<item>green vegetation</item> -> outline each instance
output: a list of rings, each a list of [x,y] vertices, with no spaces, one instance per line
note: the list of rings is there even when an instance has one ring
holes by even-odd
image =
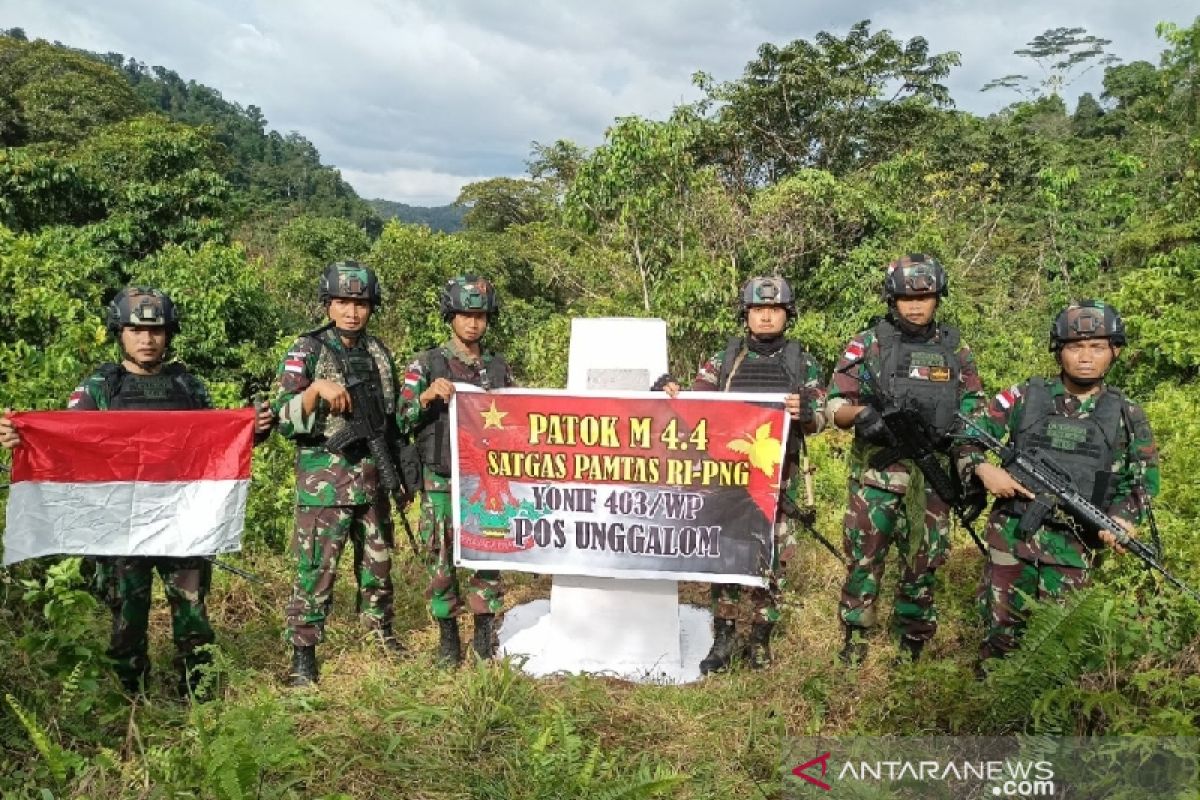
[[[761,47],[740,78],[722,83],[697,75],[704,98],[662,120],[619,118],[591,152],[567,142],[534,146],[526,179],[494,178],[462,189],[463,229],[454,233],[378,219],[300,137],[266,133],[261,111],[226,103],[215,91],[117,56],[101,58],[11,34],[0,43],[0,408],[59,408],[89,367],[116,355],[101,326],[101,305],[129,280],[150,281],[174,294],[185,318],[177,354],[210,381],[218,404],[236,406],[267,384],[288,337],[315,321],[316,267],[336,257],[363,257],[380,271],[386,302],[372,328],[402,355],[441,339],[434,293],[449,274],[471,268],[495,279],[505,307],[494,335],[525,385],[563,385],[570,316],[655,315],[668,320],[675,374],[687,375],[736,328],[731,303],[746,276],[780,271],[797,287],[801,312],[795,331],[829,368],[843,343],[877,313],[882,264],[906,250],[935,253],[952,275],[946,315],[963,328],[991,392],[1054,366],[1045,342],[1051,316],[1069,297],[1102,296],[1124,312],[1132,337],[1112,378],[1146,406],[1162,451],[1164,488],[1157,511],[1170,568],[1200,585],[1200,547],[1191,534],[1200,515],[1200,309],[1200,18],[1187,26],[1160,24],[1160,63],[1107,64],[1101,97],[1084,96],[1071,113],[1057,90],[1068,79],[1026,83],[1028,98],[986,118],[953,110],[944,82],[959,58],[860,24],[845,34]],[[5,798],[138,797],[708,798],[777,796],[782,736],[820,733],[933,734],[1039,733],[1200,734],[1197,610],[1126,559],[1108,559],[1093,588],[1062,608],[1039,609],[1026,651],[977,684],[970,672],[980,632],[972,601],[980,558],[963,535],[942,576],[940,632],[920,664],[895,668],[883,634],[857,673],[836,664],[838,564],[810,541],[791,575],[776,665],[767,673],[740,672],[687,687],[633,686],[601,678],[529,679],[507,663],[439,673],[428,656],[435,638],[417,591],[423,572],[402,550],[397,559],[397,627],[414,655],[387,663],[351,621],[350,577],[343,574],[319,692],[285,693],[281,611],[288,589],[291,448],[276,437],[257,451],[242,565],[268,578],[261,588],[218,574],[210,608],[219,639],[214,702],[193,708],[156,683],[146,703],[129,708],[103,664],[106,616],[82,589],[74,559],[0,569],[0,791]],[[823,435],[814,442],[821,527],[836,536],[845,497],[844,435]],[[1030,58],[1071,59],[1099,43],[1070,28],[1031,42]],[[512,575],[512,603],[546,594],[547,579]],[[169,673],[164,608],[155,610],[155,672]],[[703,603],[704,587],[685,586],[686,598]]]

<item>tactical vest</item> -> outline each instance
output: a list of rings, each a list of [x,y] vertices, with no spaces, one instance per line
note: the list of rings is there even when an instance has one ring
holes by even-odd
[[[951,326],[939,326],[938,335],[928,341],[914,341],[905,339],[898,328],[885,318],[875,325],[874,334],[880,350],[880,361],[876,379],[885,395],[899,406],[915,406],[928,423],[939,440],[944,438],[952,428],[959,405],[959,390],[961,370],[958,354],[960,339],[958,331]]]
[[[486,368],[482,370],[455,358],[452,365],[440,346],[424,352],[420,357],[429,383],[441,378],[471,384],[485,389],[506,388],[508,368],[503,358],[497,354],[493,354]],[[430,408],[436,406],[434,415],[416,431],[416,442],[421,454],[423,466],[440,475],[447,476],[451,471],[451,456],[448,406],[440,400],[435,400]]]
[[[167,364],[158,373],[151,375],[132,374],[119,364],[107,363],[100,366],[99,371],[103,378],[108,410],[191,410],[205,407],[201,398],[193,392],[193,385],[188,381],[186,371],[181,364]]]
[[[744,338],[732,337],[728,340],[718,376],[717,387],[722,391],[762,393],[773,392],[791,393],[803,383],[805,352],[798,341],[788,340],[778,352],[771,356],[756,356],[751,358]]]
[[[1116,389],[1106,387],[1088,416],[1080,418],[1063,416],[1057,410],[1047,382],[1040,378],[1033,378],[1028,383],[1023,399],[1021,420],[1012,440],[1017,448],[1050,461],[1070,476],[1077,490],[1103,509],[1110,503],[1115,488],[1112,484],[1112,467],[1116,454],[1121,447],[1121,420],[1126,408],[1125,396]],[[1025,503],[1012,503],[1013,512],[1022,513]]]
[[[313,371],[313,380],[326,379],[344,386],[354,376],[369,383],[372,391],[381,395],[386,415],[393,416],[396,408],[395,388],[387,350],[376,338],[364,334],[360,339],[359,346],[347,349],[340,342],[332,343],[327,339],[338,335],[328,326],[303,335],[316,343],[317,361]],[[323,414],[315,421],[311,435],[305,439],[310,443],[319,443],[339,432],[345,425],[344,416],[336,414]],[[335,347],[343,354],[349,374],[343,374]]]

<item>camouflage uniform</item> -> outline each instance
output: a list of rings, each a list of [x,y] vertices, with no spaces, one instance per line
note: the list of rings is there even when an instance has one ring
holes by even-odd
[[[750,594],[754,622],[774,623],[779,620],[778,599],[783,588],[783,573],[787,565],[794,558],[796,543],[795,536],[782,513],[777,512],[775,520],[775,546],[768,576],[768,587],[752,587]],[[825,421],[822,411],[826,395],[820,366],[805,352],[801,364],[800,375],[795,376],[795,382],[808,391],[808,402],[819,431],[824,427]],[[727,350],[714,355],[701,366],[692,383],[691,391],[713,391],[732,390],[728,385],[734,375],[725,378],[726,387],[720,386]],[[714,584],[711,588],[713,616],[717,619],[735,619],[742,586],[735,584]],[[785,461],[782,490],[796,507],[801,505],[800,495],[803,477],[800,472],[798,458],[792,457]],[[782,351],[773,355],[763,355],[748,349],[739,354],[744,360],[739,364],[762,359],[780,358]],[[801,424],[793,420],[793,428]]]
[[[999,501],[990,514],[985,532],[990,558],[984,578],[984,618],[987,631],[980,655],[984,658],[1002,655],[1016,648],[1024,625],[1025,594],[1037,600],[1059,597],[1088,583],[1092,556],[1090,551],[1062,518],[1051,520],[1026,539],[1018,531],[1020,515],[1010,502]],[[1140,494],[1157,495],[1160,482],[1158,455],[1147,418],[1141,407],[1122,398],[1125,408],[1121,415],[1111,471],[1113,475],[1106,511],[1117,519],[1135,525],[1145,523],[1146,513]],[[985,407],[981,403],[972,418],[985,430],[1002,441],[1019,431],[1030,394],[1029,381],[1000,393]],[[1085,419],[1093,415],[1102,397],[1114,390],[1102,385],[1098,392],[1080,398],[1068,392],[1060,377],[1046,382],[1056,418]],[[982,452],[972,447],[964,451],[959,463],[964,473],[983,461]]]
[[[868,461],[881,449],[855,436],[850,455],[849,502],[844,521],[843,549],[850,563],[841,594],[839,616],[848,629],[873,627],[877,623],[876,605],[888,551],[895,541],[903,563],[893,617],[894,632],[914,642],[926,642],[936,632],[937,618],[933,595],[936,569],[945,562],[949,549],[949,506],[925,482],[923,474],[909,461],[894,462],[881,469],[872,468]],[[831,421],[843,405],[867,405],[872,392],[863,362],[878,381],[882,354],[875,327],[855,336],[839,360],[830,383],[826,413]],[[961,344],[955,354],[959,365],[957,410],[967,411],[985,398],[970,348]],[[931,367],[911,366],[907,377],[928,381]],[[944,329],[938,329],[937,337],[944,336]]]
[[[431,614],[435,619],[449,619],[463,613],[464,604],[453,559],[454,550],[450,478],[449,473],[430,467],[430,459],[426,456],[423,471],[423,488],[421,502],[421,517],[418,534],[426,551],[426,567],[429,581],[425,594]],[[402,429],[414,434],[425,426],[432,425],[438,416],[449,414],[445,404],[437,401],[422,409],[419,397],[431,383],[431,358],[435,353],[445,360],[452,381],[481,385],[480,375],[495,371],[495,363],[504,364],[498,355],[485,350],[478,359],[460,352],[449,342],[423,353],[407,366],[400,392],[400,416]],[[474,571],[468,581],[464,605],[474,614],[494,614],[502,610],[503,596],[500,572],[493,570]],[[488,388],[502,388],[513,385],[511,371],[503,364],[500,383]]]
[[[94,582],[112,613],[113,625],[108,653],[123,684],[131,689],[149,672],[148,629],[153,575],[156,569],[162,581],[171,610],[173,639],[176,649],[175,668],[182,673],[210,659],[197,649],[213,642],[215,637],[207,615],[206,600],[211,584],[211,564],[202,558],[140,557],[103,557],[94,559],[95,569]],[[107,364],[86,379],[72,394],[68,406],[70,410],[106,410],[133,407],[211,408],[212,404],[204,384],[177,364],[168,364],[155,376],[135,375],[114,364]],[[137,395],[138,402],[128,404],[122,400],[131,393]],[[120,387],[114,399],[114,387],[118,383]]]
[[[393,594],[390,551],[394,539],[387,493],[380,488],[377,467],[365,447],[342,455],[326,449],[324,442],[344,425],[344,417],[330,413],[326,401],[319,399],[313,414],[303,414],[302,393],[318,378],[345,384],[334,351],[348,358],[369,358],[378,373],[387,412],[393,413],[398,389],[393,357],[378,339],[362,333],[354,348],[347,348],[329,326],[294,341],[279,367],[272,407],[279,419],[278,432],[297,443],[295,530],[290,550],[297,569],[292,594],[286,608],[287,640],[296,647],[310,647],[322,641],[325,621],[330,610],[338,561],[348,538],[353,544],[355,574],[359,590],[357,607],[368,629],[390,631],[393,615]]]

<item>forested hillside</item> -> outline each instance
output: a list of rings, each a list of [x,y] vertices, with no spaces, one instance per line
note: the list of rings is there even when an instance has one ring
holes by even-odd
[[[368,202],[380,217],[385,220],[395,219],[403,223],[424,225],[435,231],[453,233],[461,230],[465,209],[453,204],[444,206],[424,207],[413,206],[403,203],[381,199],[372,199]]]
[[[1146,407],[1162,453],[1163,489],[1156,510],[1169,568],[1200,586],[1200,419],[1200,19],[1159,26],[1160,60],[1105,64],[1070,30],[1047,38],[1046,78],[1005,77],[1018,101],[985,118],[956,110],[945,83],[960,58],[861,24],[806,40],[762,45],[734,80],[694,76],[704,98],[662,119],[617,118],[594,150],[566,141],[534,145],[525,178],[497,177],[462,188],[463,229],[450,233],[380,219],[301,136],[273,133],[257,107],[241,108],[165,69],[8,35],[0,44],[0,407],[58,409],[90,367],[117,355],[102,326],[102,305],[129,281],[163,287],[184,314],[175,352],[208,382],[219,405],[238,406],[269,383],[289,338],[320,319],[314,291],[319,267],[335,258],[363,258],[381,273],[385,305],[371,327],[402,357],[443,338],[435,291],[450,274],[468,269],[494,278],[504,305],[494,337],[525,386],[563,386],[571,316],[659,316],[669,323],[673,373],[686,377],[736,329],[732,300],[748,275],[782,273],[798,289],[800,317],[792,332],[830,369],[846,340],[880,312],[882,266],[905,251],[934,253],[950,271],[950,295],[941,312],[963,329],[990,393],[1055,366],[1046,343],[1052,315],[1071,298],[1100,297],[1119,307],[1131,338],[1110,378]],[[425,572],[407,553],[399,558],[397,629],[413,654],[388,663],[352,623],[352,577],[343,573],[321,689],[311,694],[283,690],[282,608],[288,593],[292,447],[277,436],[256,451],[244,553],[231,562],[263,574],[263,586],[218,573],[209,606],[217,633],[216,700],[200,707],[178,702],[167,681],[132,709],[103,663],[108,614],[82,588],[77,559],[0,568],[0,792],[6,797],[165,797],[690,798],[778,796],[780,744],[786,735],[850,733],[979,735],[1013,733],[1200,735],[1200,618],[1196,607],[1126,558],[1111,558],[1070,606],[1037,611],[1033,646],[976,682],[970,671],[981,633],[973,598],[981,558],[961,531],[940,589],[941,629],[921,663],[899,667],[882,630],[866,666],[850,671],[836,662],[839,564],[808,540],[791,575],[775,665],[768,672],[737,672],[688,687],[633,686],[602,678],[528,679],[508,663],[440,673],[428,655],[435,637],[417,591]],[[848,437],[826,433],[814,440],[822,530],[840,537]],[[1103,70],[1103,92],[1068,106],[1059,93],[1072,72],[1092,64]],[[161,597],[152,624],[155,674],[171,673]],[[510,603],[546,595],[548,579],[514,574]]]

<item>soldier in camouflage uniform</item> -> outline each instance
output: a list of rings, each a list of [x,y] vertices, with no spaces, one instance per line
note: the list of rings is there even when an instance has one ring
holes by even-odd
[[[440,313],[452,330],[446,343],[419,354],[407,367],[401,391],[402,425],[415,436],[423,464],[423,485],[419,536],[427,552],[428,587],[426,591],[430,612],[439,624],[438,661],[445,666],[457,665],[462,660],[458,618],[465,608],[454,563],[450,476],[451,466],[449,404],[457,381],[489,389],[512,386],[512,374],[502,355],[482,348],[481,340],[499,310],[495,289],[489,281],[467,273],[448,280],[439,297]],[[493,658],[496,647],[495,615],[502,609],[502,589],[499,571],[477,570],[468,580],[465,605],[474,616],[473,648],[481,659]]]
[[[364,624],[391,653],[402,649],[393,632],[393,589],[390,569],[393,537],[390,503],[369,450],[362,442],[335,453],[325,443],[346,425],[346,414],[352,411],[346,384],[352,379],[364,380],[381,398],[386,414],[395,416],[399,385],[392,355],[378,339],[364,332],[370,318],[382,299],[375,271],[355,261],[340,261],[328,266],[319,279],[318,296],[326,310],[327,324],[296,339],[279,365],[273,405],[279,416],[279,432],[296,443],[296,517],[291,552],[297,566],[293,590],[285,609],[287,638],[294,649],[289,684],[302,687],[318,681],[317,644],[323,640],[325,622],[331,607],[337,566],[347,540],[353,544],[355,577],[359,588],[357,606]]]
[[[799,470],[800,430],[812,435],[823,429],[825,393],[821,369],[798,341],[786,339],[784,333],[796,316],[795,298],[791,286],[781,277],[754,277],[743,285],[738,302],[738,319],[746,328],[743,336],[730,338],[725,349],[705,362],[692,382],[691,391],[769,392],[786,394],[787,409],[798,425],[793,425],[784,467],[781,506],[788,502],[795,506],[802,477]],[[767,571],[768,587],[750,590],[753,618],[746,656],[750,667],[760,669],[770,665],[770,636],[780,616],[778,608],[782,572],[794,556],[795,540],[782,513],[777,511],[773,562]],[[711,587],[714,639],[712,647],[699,666],[703,675],[728,669],[736,648],[736,616],[741,587],[736,584],[715,584]],[[681,387],[669,376],[664,376],[651,388],[676,396]]]
[[[1144,410],[1103,380],[1127,340],[1123,323],[1115,309],[1098,301],[1086,300],[1071,304],[1058,315],[1050,331],[1051,346],[1062,369],[1053,379],[1034,378],[1000,393],[974,416],[975,423],[998,439],[1010,438],[1015,447],[1050,460],[1072,476],[1076,488],[1134,534],[1136,525],[1146,522],[1149,497],[1157,494],[1160,480],[1157,451]],[[1062,514],[1050,517],[1033,533],[1023,536],[1018,527],[1033,495],[1002,468],[987,462],[977,448],[965,450],[959,464],[966,474],[972,472],[997,499],[985,531],[990,556],[984,579],[986,637],[980,653],[983,660],[1004,655],[1016,648],[1024,626],[1026,598],[1057,598],[1087,583],[1095,549],[1103,542],[1121,551],[1110,531],[1086,531]]]
[[[90,560],[94,565],[93,583],[112,612],[113,624],[108,654],[123,687],[131,694],[140,692],[151,668],[148,656],[148,629],[153,575],[156,570],[162,580],[171,611],[179,694],[195,694],[200,677],[197,667],[208,662],[210,657],[199,649],[215,640],[205,603],[211,581],[211,564],[203,557],[105,557]],[[130,286],[118,293],[108,306],[105,325],[120,345],[121,364],[104,363],[75,389],[67,405],[70,410],[180,410],[212,408],[211,400],[203,383],[178,362],[164,362],[172,337],[179,331],[179,317],[171,297],[156,289]],[[0,445],[10,449],[21,441],[6,418],[0,418]],[[272,416],[268,409],[260,409],[255,430],[261,437],[270,431]]]
[[[840,655],[844,663],[860,663],[866,654],[866,631],[876,624],[876,604],[888,551],[895,541],[903,564],[892,619],[901,649],[914,661],[937,629],[933,592],[936,569],[946,560],[949,549],[949,506],[926,482],[920,470],[908,459],[888,460],[893,444],[876,403],[873,381],[887,400],[902,406],[915,407],[948,454],[956,411],[967,411],[983,400],[982,387],[972,354],[953,327],[936,323],[936,308],[949,287],[945,270],[936,260],[915,253],[888,264],[883,287],[889,313],[850,341],[832,374],[826,411],[830,422],[844,429],[854,427],[855,434],[850,456],[849,505],[845,518],[843,548],[850,564],[842,591],[839,611],[846,639]]]

